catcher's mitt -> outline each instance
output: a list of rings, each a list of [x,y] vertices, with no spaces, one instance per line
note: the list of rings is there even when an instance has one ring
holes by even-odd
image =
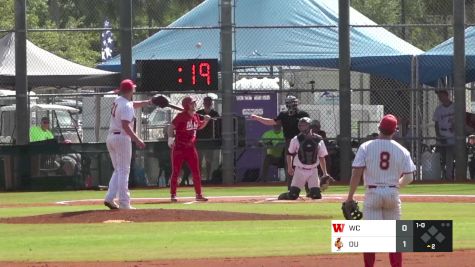
[[[151,102],[155,105],[161,108],[164,108],[168,106],[170,102],[170,99],[166,96],[160,94],[156,94],[151,98]]]
[[[359,210],[358,202],[354,201],[350,201],[352,202],[343,202],[342,205],[342,211],[344,216],[346,220],[358,220],[362,219],[363,215],[364,214],[360,211]]]
[[[320,187],[321,191],[325,191],[329,186],[332,182],[335,182],[335,179],[329,175],[325,175],[320,178]]]

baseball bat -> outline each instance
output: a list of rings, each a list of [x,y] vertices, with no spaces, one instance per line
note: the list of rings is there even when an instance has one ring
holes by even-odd
[[[182,107],[169,103],[168,102],[167,107],[169,107],[176,110],[181,111],[185,110]],[[216,120],[219,118],[217,117],[213,117],[215,118],[211,118],[211,120]],[[200,114],[197,114],[202,118],[204,118],[204,115]]]

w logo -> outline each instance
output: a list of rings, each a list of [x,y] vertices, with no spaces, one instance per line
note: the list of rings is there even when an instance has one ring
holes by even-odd
[[[336,232],[343,232],[345,224],[332,224],[333,228],[333,231]]]

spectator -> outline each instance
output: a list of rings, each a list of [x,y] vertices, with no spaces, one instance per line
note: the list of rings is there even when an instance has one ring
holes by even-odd
[[[469,135],[468,138],[467,148],[468,164],[470,179],[473,180],[475,179],[475,135]]]
[[[253,114],[250,117],[251,120],[257,121],[265,125],[272,126],[278,124],[282,126],[284,138],[285,138],[285,151],[288,151],[289,144],[291,139],[299,133],[298,122],[301,118],[306,117],[310,117],[308,113],[299,109],[298,106],[299,103],[298,98],[292,95],[288,95],[285,100],[285,103],[288,110],[280,112],[276,118],[272,119],[263,117]],[[292,177],[289,174],[288,170],[285,170],[288,190],[290,190],[290,186],[292,181]],[[284,164],[284,167],[287,168],[287,164]]]
[[[72,176],[79,176],[81,173],[81,154],[79,153],[70,153],[62,155],[61,155],[58,163],[59,163],[61,170],[61,171],[63,175]],[[59,143],[64,144],[72,144],[72,140],[66,139],[62,136],[61,136],[57,139],[59,139]]]
[[[179,185],[182,186],[189,186],[190,184],[189,175],[190,177],[191,171],[188,166],[187,164],[183,164],[182,170],[181,173],[181,178],[178,179]]]
[[[29,133],[30,143],[42,144],[38,142],[50,141],[54,141],[54,136],[50,129],[50,121],[48,117],[41,117],[40,125],[31,127]],[[33,154],[31,157],[31,175],[36,176],[40,175],[40,169],[45,167],[46,165],[50,165],[54,164],[54,168],[58,168],[57,163],[47,155],[39,154]]]
[[[374,132],[370,134],[366,137],[366,141],[374,140],[377,139],[379,134],[378,133],[374,133]]]
[[[415,142],[417,137],[416,133],[416,129],[414,127],[411,123],[409,119],[402,117],[400,118],[399,119],[399,124],[397,132],[394,135],[393,139],[402,145],[407,149],[410,151],[412,151],[411,145]],[[420,140],[421,143],[423,143],[423,140]]]
[[[215,149],[206,148],[199,151],[199,162],[201,167],[204,158],[205,164],[205,176],[206,180],[210,181],[214,163],[218,163],[219,166],[219,160],[217,161],[215,160],[216,156]],[[217,126],[216,121],[211,121],[202,130],[197,132],[197,140],[206,140],[216,139],[219,134],[219,130]],[[206,96],[203,100],[203,104],[204,108],[197,111],[196,113],[203,115],[208,115],[212,118],[219,117],[219,113],[213,109],[213,100],[210,96]]]
[[[453,103],[450,98],[447,90],[436,91],[439,100],[441,103],[435,110],[433,116],[433,120],[435,123],[435,129],[437,141],[438,150],[441,156],[441,168],[443,173],[442,178],[443,179],[453,180],[454,147],[455,141],[453,124],[454,118],[454,107]]]
[[[326,133],[325,131],[321,129],[321,125],[319,120],[314,119],[313,121],[312,119],[311,125],[310,125],[312,133],[319,135],[322,139],[323,140],[329,154],[325,156],[325,159],[327,170],[331,170],[331,163],[332,165],[330,153],[330,148],[333,148],[334,146],[327,138]],[[323,176],[323,173],[320,166],[318,166],[318,172],[319,176]],[[308,188],[306,183],[306,191],[309,192]]]
[[[340,156],[341,136],[337,134],[335,142],[330,142],[327,149],[329,154],[331,164],[329,165],[330,167],[329,172],[330,176],[331,176],[337,180],[341,180],[340,173]],[[356,141],[351,141],[351,144],[352,148],[357,148],[360,144]],[[350,152],[351,160],[353,160],[355,156],[355,154],[352,149]]]
[[[312,132],[317,134],[320,135],[325,141],[327,138],[326,133],[325,131],[321,129],[321,126],[320,121],[315,119],[316,120],[312,120],[312,124],[311,126]]]
[[[38,126],[34,126],[30,128],[29,134],[30,138],[30,142],[36,142],[54,139],[54,136],[50,129],[50,122],[48,117],[42,117],[41,120],[41,124]]]
[[[266,146],[266,154],[263,161],[259,177],[259,181],[268,182],[268,170],[270,165],[274,165],[280,168],[284,167],[283,149],[285,144],[285,141],[281,125],[277,124],[274,125],[272,130],[268,130],[261,136],[260,145]]]
[[[159,170],[157,178],[157,185],[160,186],[160,178],[163,173],[165,180],[165,186],[169,187],[169,178],[171,175],[171,169],[170,152],[168,146],[166,148],[158,150],[157,152],[158,152],[157,156],[158,160]],[[163,135],[165,140],[168,140],[168,129],[169,125],[166,125],[163,129]]]
[[[468,134],[475,134],[475,114],[467,112],[465,114],[465,133]]]

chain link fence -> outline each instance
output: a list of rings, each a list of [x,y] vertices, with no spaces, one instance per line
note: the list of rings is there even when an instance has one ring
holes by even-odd
[[[340,89],[338,66],[338,23],[332,16],[338,1],[283,0],[258,3],[251,1],[234,1],[234,59],[241,63],[235,65],[233,90],[234,96],[233,106],[236,146],[236,181],[253,181],[259,179],[266,148],[261,141],[262,134],[272,128],[248,119],[251,114],[272,118],[285,109],[285,97],[290,94],[299,98],[299,108],[309,113],[312,119],[319,120],[330,150],[329,163],[332,174],[339,179]],[[109,125],[110,108],[119,79],[121,42],[120,10],[118,1],[70,0],[27,0],[27,59],[30,96],[30,126],[39,125],[42,117],[49,117],[56,141],[78,144],[77,153],[88,160],[76,159],[77,172],[73,188],[81,188],[106,184],[111,168],[104,142]],[[403,69],[399,60],[390,61],[389,65],[381,65],[381,57],[390,49],[427,51],[453,37],[452,1],[406,0],[353,0],[350,18],[352,59],[351,84],[351,139],[354,153],[360,143],[375,137],[379,121],[384,114],[391,113],[399,118],[399,131],[395,138],[410,150],[419,168],[418,178],[424,180],[438,180],[446,177],[441,170],[433,114],[440,103],[435,92],[442,88],[448,90],[450,99],[454,98],[450,73],[426,81],[420,62],[414,59]],[[133,0],[132,5],[132,42],[134,59],[198,59],[219,58],[219,1],[180,0],[164,1]],[[137,153],[135,171],[136,185],[165,185],[168,173],[162,171],[161,161],[166,161],[165,131],[178,110],[148,107],[137,112],[136,130],[142,138],[151,144],[149,149]],[[5,0],[0,5],[0,11],[5,15],[0,23],[0,142],[3,147],[15,145],[15,67],[14,39],[15,21],[15,0]],[[191,93],[198,97],[198,107],[203,108],[204,97],[210,97],[217,112],[222,115],[222,88],[208,92],[188,90],[178,93],[173,91],[176,83],[149,91],[136,93],[136,99],[146,99],[158,91],[170,97],[172,103],[180,106],[182,97]],[[211,126],[212,134],[202,138],[209,143],[203,147],[214,150],[212,171],[204,171],[206,181],[219,183],[220,148],[220,130],[219,119]],[[21,188],[21,182],[6,181],[14,162],[7,154],[3,162],[0,189]],[[198,65],[192,70],[197,80],[187,82],[206,83],[211,74],[209,67]],[[475,1],[465,1],[467,30],[475,23]],[[473,82],[466,85],[466,112],[472,112]],[[267,180],[278,181],[283,179],[279,166],[272,166]],[[432,67],[451,68],[452,60],[431,60]],[[53,162],[61,162],[62,154],[55,154]],[[294,7],[290,10],[275,7],[283,4]],[[108,71],[97,68],[103,62],[108,67]],[[52,176],[52,172],[42,171],[41,176]],[[360,55],[375,54],[361,61]],[[273,49],[273,55],[266,54],[266,48]],[[391,41],[381,40],[383,32]],[[72,172],[59,171],[61,177]],[[164,50],[169,58],[161,58]],[[474,130],[467,127],[467,136]],[[283,47],[280,39],[286,40]]]

